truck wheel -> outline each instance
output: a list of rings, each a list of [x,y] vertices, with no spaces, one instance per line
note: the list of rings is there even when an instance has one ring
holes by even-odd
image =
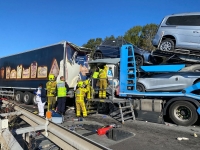
[[[165,51],[172,52],[174,51],[174,42],[170,39],[166,39],[162,41],[159,48],[161,51]]]
[[[175,102],[170,106],[169,111],[169,115],[172,121],[178,125],[187,126],[193,125],[197,120],[198,119],[198,115],[195,107],[192,103],[185,101],[177,101]]]
[[[32,98],[33,105],[37,105],[36,96],[37,95],[33,95]]]
[[[23,98],[24,103],[28,105],[32,103],[33,96],[32,93],[28,92],[25,92]]]
[[[23,93],[19,91],[17,91],[15,95],[15,101],[19,103],[23,102]]]

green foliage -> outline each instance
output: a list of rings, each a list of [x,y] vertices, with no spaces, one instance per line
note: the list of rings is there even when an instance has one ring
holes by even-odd
[[[141,38],[140,40],[140,36],[142,31],[142,26],[136,26],[134,27],[133,27],[126,32],[124,36],[124,39],[129,42],[137,46],[139,46]]]
[[[95,38],[97,39],[92,39],[88,40],[88,42],[87,43],[83,45],[83,47],[90,48],[93,50],[95,50],[96,46],[100,45],[102,41],[102,38]]]
[[[115,35],[112,35],[108,37],[106,36],[107,37],[103,40],[113,40],[117,39],[113,36]]]
[[[114,35],[108,36],[106,36],[104,40],[114,40],[123,38],[127,41],[137,46],[147,50],[153,50],[156,48],[152,45],[151,41],[154,36],[155,35],[157,31],[158,25],[154,24],[148,24],[144,26],[135,26],[131,28],[125,32],[124,36],[120,36],[116,37]],[[96,47],[96,46],[100,45],[103,40],[101,39],[103,38],[92,38],[91,40],[90,38],[86,44],[83,44],[83,47],[90,48],[94,51]]]
[[[155,50],[155,48],[152,44],[151,41],[154,36],[155,35],[157,31],[158,25],[154,24],[149,24],[145,25],[142,29],[142,33],[140,37],[141,40],[140,43],[141,41],[140,46],[141,48],[149,50]]]

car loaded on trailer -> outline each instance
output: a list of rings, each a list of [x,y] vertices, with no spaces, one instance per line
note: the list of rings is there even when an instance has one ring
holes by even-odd
[[[173,58],[178,58],[185,61],[191,61],[189,62],[199,63],[200,51],[200,12],[191,12],[189,13],[183,13],[168,15],[164,17],[159,26],[156,34],[152,40],[152,44],[158,49],[155,51],[153,51],[153,56],[164,56],[168,55],[168,57]]]
[[[119,38],[121,39],[111,40],[106,40],[102,42],[99,46],[97,46],[93,55],[93,59],[95,60],[96,59],[113,58],[120,58],[120,49],[123,44],[130,44],[132,43],[130,43],[126,41],[122,38],[123,39]],[[135,58],[136,60],[137,66],[141,66],[145,64],[148,64],[157,63],[158,59],[157,61],[156,58],[152,57],[150,51],[139,48],[132,44],[133,47],[134,47]]]
[[[73,89],[77,82],[79,78],[85,81],[86,75],[88,72],[88,67],[87,63],[89,54],[92,50],[82,47],[76,46],[75,44],[65,41],[59,43],[44,47],[28,51],[13,55],[0,58],[0,94],[1,98],[14,99],[18,102],[23,102],[26,104],[36,103],[35,98],[33,92],[41,82],[44,86],[48,80],[49,74],[54,74],[58,81],[60,76],[64,76],[70,88],[68,94],[69,98],[74,96]]]

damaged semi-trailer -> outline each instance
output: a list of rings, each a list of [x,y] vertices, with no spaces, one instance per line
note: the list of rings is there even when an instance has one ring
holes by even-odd
[[[33,92],[41,82],[45,86],[48,79],[49,74],[54,74],[58,82],[61,76],[64,76],[66,81],[70,87],[70,91],[68,93],[69,98],[74,96],[73,89],[76,83],[79,78],[83,80],[86,78],[86,74],[88,71],[88,66],[87,64],[88,60],[88,56],[92,50],[82,47],[76,46],[75,44],[65,41],[59,43],[28,51],[0,58],[0,99],[12,99],[18,102],[22,102],[26,104],[36,104],[35,97]]]

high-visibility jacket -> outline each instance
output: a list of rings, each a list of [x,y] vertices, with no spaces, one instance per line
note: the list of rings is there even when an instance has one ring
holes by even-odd
[[[48,81],[46,84],[47,92],[47,96],[55,96],[56,90],[56,83],[57,85],[56,81]]]
[[[87,89],[80,87],[76,90],[75,94],[76,100],[77,101],[84,101],[85,94],[87,93]]]
[[[95,79],[99,77],[99,72],[94,72],[92,77]]]
[[[99,78],[103,78],[106,79],[107,77],[107,71],[103,69],[103,71],[102,69],[100,73],[99,74]]]
[[[59,81],[57,84],[57,97],[66,97],[67,93],[67,89],[65,85],[65,82],[63,81]]]

